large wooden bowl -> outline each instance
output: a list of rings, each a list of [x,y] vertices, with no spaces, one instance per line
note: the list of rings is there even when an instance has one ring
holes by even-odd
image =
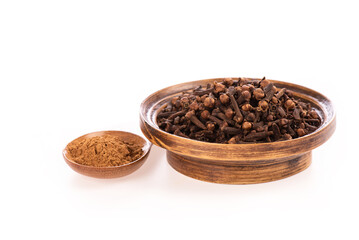
[[[118,166],[102,167],[89,166],[80,164],[73,161],[67,151],[67,146],[63,151],[63,157],[66,163],[75,171],[79,173],[90,177],[101,178],[116,178],[125,176],[131,174],[142,166],[146,160],[149,154],[152,144],[147,141],[143,138],[135,134],[127,132],[121,131],[98,131],[100,132],[95,132],[84,135],[72,141],[74,141],[80,138],[91,138],[97,136],[102,136],[109,135],[118,137],[124,141],[142,145],[143,155],[134,161],[127,164]]]
[[[184,83],[165,88],[152,94],[142,102],[140,110],[140,127],[145,136],[154,144],[167,150],[167,160],[172,167],[179,172],[190,177],[209,182],[232,184],[247,184],[267,182],[284,178],[300,172],[307,168],[311,163],[312,156],[311,151],[328,140],[335,130],[336,119],[332,104],[328,98],[321,94],[313,90],[294,84],[279,81],[271,80],[278,88],[285,88],[293,91],[295,97],[311,103],[313,107],[317,109],[322,119],[322,123],[321,127],[311,134],[291,140],[267,143],[237,144],[221,144],[202,142],[181,137],[165,132],[158,127],[156,120],[157,115],[161,107],[173,97],[184,91],[192,89],[197,86],[224,80],[221,78],[208,79]],[[252,78],[251,80],[260,80]]]

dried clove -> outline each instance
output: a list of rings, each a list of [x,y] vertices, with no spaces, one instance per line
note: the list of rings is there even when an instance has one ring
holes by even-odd
[[[187,112],[185,116],[187,118],[193,122],[193,124],[194,124],[200,128],[203,129],[207,129],[205,125],[195,116],[195,112],[196,111],[192,110],[188,112]]]
[[[196,140],[209,142],[235,144],[253,142],[268,142],[288,140],[303,136],[315,131],[319,128],[322,121],[319,112],[302,99],[298,99],[294,98],[295,94],[290,90],[285,88],[276,88],[270,80],[264,78],[260,80],[254,80],[247,78],[239,78],[238,80],[230,78],[226,78],[221,81],[214,82],[205,86],[199,86],[174,97],[159,110],[157,117],[157,123],[160,128],[165,131],[179,136]]]
[[[255,141],[263,139],[273,134],[272,130],[267,132],[252,132],[247,135],[244,137],[244,141]]]

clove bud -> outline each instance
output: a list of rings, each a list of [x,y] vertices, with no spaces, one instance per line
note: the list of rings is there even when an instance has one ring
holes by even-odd
[[[291,90],[283,88],[276,88],[272,82],[267,79],[257,80],[246,78],[240,78],[237,80],[230,78],[226,78],[221,81],[210,83],[205,86],[198,86],[192,90],[184,92],[180,95],[174,97],[162,107],[157,116],[157,122],[159,127],[166,132],[182,137],[203,141],[218,143],[238,144],[245,142],[270,142],[294,139],[315,131],[319,128],[322,121],[318,112],[308,103],[303,100],[294,98],[295,94]]]

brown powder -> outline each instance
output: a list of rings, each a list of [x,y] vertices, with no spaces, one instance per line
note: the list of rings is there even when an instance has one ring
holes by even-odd
[[[118,137],[109,135],[104,136],[97,136],[90,138],[85,137],[77,139],[70,143],[67,147],[67,151],[70,157],[74,162],[84,165],[99,167],[107,167],[124,165],[136,160],[143,154],[142,147],[141,145],[130,143],[123,141]]]

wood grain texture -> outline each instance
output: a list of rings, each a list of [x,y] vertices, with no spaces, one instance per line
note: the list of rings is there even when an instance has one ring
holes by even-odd
[[[138,159],[130,163],[123,165],[119,166],[105,167],[97,167],[82,165],[72,161],[70,157],[65,148],[63,151],[63,157],[66,163],[75,171],[79,173],[90,177],[101,178],[115,178],[122,177],[128,175],[132,173],[142,166],[146,160],[149,154],[152,144],[147,141],[141,137],[135,134],[127,132],[119,131],[98,131],[100,132],[89,133],[80,137],[88,137],[88,138],[96,136],[112,135],[120,138],[121,140],[138,144],[142,145],[143,155]]]
[[[167,160],[172,167],[179,172],[185,175],[199,180],[216,183],[237,184],[250,184],[267,182],[282,179],[294,175],[306,169],[311,163],[311,151],[297,156],[293,156],[282,161],[263,164],[251,164],[247,165],[243,164],[235,165],[237,164],[224,164],[220,161],[216,162],[204,162],[186,157],[167,151]]]
[[[198,141],[181,137],[165,132],[158,127],[156,122],[157,114],[165,104],[173,97],[200,85],[204,86],[215,81],[222,81],[223,77],[214,79],[208,79],[184,83],[176,85],[160,90],[146,98],[141,105],[140,114],[140,127],[145,136],[153,143],[171,152],[168,160],[172,166],[181,166],[173,162],[183,160],[172,156],[180,155],[193,164],[186,164],[187,168],[183,168],[176,167],[184,174],[198,179],[200,178],[205,179],[205,177],[196,177],[195,170],[194,166],[200,162],[214,166],[220,165],[233,166],[238,166],[257,165],[258,167],[288,161],[304,154],[305,155],[328,140],[335,130],[336,120],[334,109],[330,100],[323,95],[315,91],[299,85],[274,80],[270,80],[279,88],[285,88],[293,91],[295,97],[311,103],[314,108],[318,111],[322,121],[322,125],[314,132],[305,136],[291,140],[268,143],[228,144],[218,144]],[[237,180],[233,175],[225,181],[212,179],[207,181],[226,183],[237,183],[246,182],[243,178],[243,170],[241,174],[237,174]],[[254,183],[258,182],[271,181],[272,178],[267,177],[262,180],[258,178],[254,181],[249,179],[255,179],[247,174],[248,182]],[[225,174],[227,168],[223,168],[221,175]],[[251,174],[256,174],[255,170],[248,172]],[[290,170],[289,173],[295,173],[295,170]],[[298,172],[304,169],[299,167]],[[287,175],[283,170],[283,176]],[[251,80],[261,80],[252,78]]]

